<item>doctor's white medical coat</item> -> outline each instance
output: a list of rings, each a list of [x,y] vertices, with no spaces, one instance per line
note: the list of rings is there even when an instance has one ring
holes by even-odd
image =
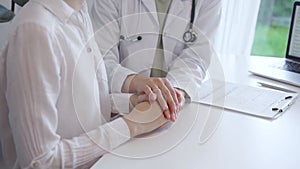
[[[108,78],[111,92],[120,92],[124,81],[128,75],[135,73],[150,75],[159,35],[159,22],[156,10],[156,5],[154,0],[95,0],[91,6],[90,12],[98,45],[103,53],[108,74]],[[192,100],[197,98],[200,85],[205,76],[211,57],[214,53],[213,47],[213,43],[220,20],[221,10],[221,0],[196,0],[195,21],[193,29],[197,34],[197,41],[191,45],[183,42],[183,33],[188,30],[191,14],[192,0],[173,0],[165,24],[163,32],[163,40],[164,54],[168,72],[167,78],[171,83],[175,87],[185,90]],[[138,36],[142,36],[142,40],[136,40]],[[121,40],[120,36],[126,37]]]

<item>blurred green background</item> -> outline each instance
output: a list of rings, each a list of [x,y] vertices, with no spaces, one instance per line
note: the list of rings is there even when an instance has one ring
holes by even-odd
[[[257,21],[256,30],[254,41],[252,49],[252,55],[268,56],[277,57],[284,57],[285,55],[286,48],[288,37],[290,22],[294,0],[261,0],[260,10]]]

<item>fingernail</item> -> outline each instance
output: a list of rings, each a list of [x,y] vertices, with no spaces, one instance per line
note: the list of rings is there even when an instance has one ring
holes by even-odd
[[[155,101],[157,96],[155,95],[157,94],[152,94],[150,98],[152,101]]]
[[[175,121],[176,120],[175,113],[173,113],[172,116],[172,120]]]
[[[167,113],[167,119],[170,120],[171,118],[171,117],[170,113]]]

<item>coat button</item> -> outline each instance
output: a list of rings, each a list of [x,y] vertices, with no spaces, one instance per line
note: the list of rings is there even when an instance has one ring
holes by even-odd
[[[38,168],[40,165],[40,163],[38,162],[34,162],[33,165],[34,168]]]
[[[92,48],[90,47],[88,47],[87,50],[88,53],[91,53],[92,52]]]

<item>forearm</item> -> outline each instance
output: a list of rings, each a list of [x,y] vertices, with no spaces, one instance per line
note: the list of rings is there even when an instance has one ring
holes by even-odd
[[[27,141],[32,140],[29,142],[24,142],[24,138],[22,139],[15,135],[14,136],[15,144],[21,149],[17,149],[17,156],[19,160],[19,163],[22,168],[31,167],[38,164],[40,168],[76,168],[80,167],[84,165],[88,165],[92,162],[99,158],[104,154],[123,143],[129,140],[129,131],[125,122],[121,119],[117,119],[117,120],[106,124],[95,129],[91,131],[74,138],[68,139],[64,139],[58,138],[54,141],[50,141],[50,137],[48,140],[42,139],[34,139],[29,134],[27,138],[25,135]]]
[[[221,0],[205,0],[198,10],[199,10],[194,26],[194,30],[197,34],[197,39],[195,43],[187,46],[181,53],[170,65],[169,70],[170,70],[167,77],[174,87],[179,88],[185,91],[191,98],[193,100],[197,98],[197,92],[195,92],[195,89],[199,89],[203,79],[204,79],[212,57],[216,57],[214,46],[214,41],[218,26],[220,22],[221,12]]]
[[[172,63],[169,69],[170,69],[168,73],[167,78],[170,82],[174,88],[177,88],[183,91],[193,100],[197,98],[198,96],[201,84],[204,79],[206,75],[207,64],[201,57],[196,54],[191,55],[183,54],[185,55],[180,58],[179,58]],[[193,57],[196,56],[195,58]]]
[[[219,26],[221,21],[221,13],[222,15],[221,9],[222,1],[220,0],[205,0],[199,10],[199,14],[198,15],[194,26],[204,34],[209,40],[212,44],[214,44],[216,40],[216,34],[218,31]]]
[[[135,92],[134,85],[132,82],[133,82],[133,80],[137,74],[130,74],[132,75],[128,75],[124,81],[124,83],[123,83],[121,91],[125,93],[134,92]]]

